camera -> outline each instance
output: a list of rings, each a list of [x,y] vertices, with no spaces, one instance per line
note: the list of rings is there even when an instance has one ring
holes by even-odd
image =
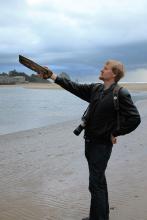
[[[84,128],[85,128],[86,124],[83,120],[82,122],[73,132],[74,134],[78,136],[79,134],[80,136],[80,134]]]
[[[86,126],[88,121],[89,115],[89,105],[88,107],[84,113],[81,119],[82,121],[80,125],[73,131],[74,134],[78,136],[79,134],[80,136],[80,132],[81,133],[83,129],[85,129]]]

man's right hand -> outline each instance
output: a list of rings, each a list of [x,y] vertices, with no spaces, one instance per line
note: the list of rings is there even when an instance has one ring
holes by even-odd
[[[45,79],[52,78],[50,79],[55,80],[57,76],[57,75],[52,72],[48,67],[43,67],[49,71],[47,73],[41,72],[38,73],[38,76],[41,78]]]
[[[48,67],[43,67],[48,71],[42,71],[38,72],[38,76],[44,79],[46,79],[50,78],[53,73]]]

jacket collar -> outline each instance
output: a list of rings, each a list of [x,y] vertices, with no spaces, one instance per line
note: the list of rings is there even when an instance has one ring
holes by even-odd
[[[105,89],[104,88],[104,83],[103,86],[103,92],[106,93],[114,89],[114,87],[118,84],[115,82],[112,84],[111,84],[109,88]]]

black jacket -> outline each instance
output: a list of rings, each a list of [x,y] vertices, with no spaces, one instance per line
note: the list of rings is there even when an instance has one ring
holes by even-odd
[[[141,121],[139,113],[131,98],[131,96],[127,89],[123,88],[120,90],[119,95],[120,128],[117,131],[117,116],[116,111],[114,107],[113,96],[113,89],[116,84],[112,84],[108,89],[104,90],[104,85],[96,83],[88,84],[79,84],[65,78],[57,77],[54,83],[56,83],[68,91],[72,93],[82,99],[90,103],[91,109],[90,116],[85,129],[85,137],[92,138],[99,140],[110,140],[110,135],[112,134],[115,136],[124,135],[129,133],[135,129],[139,125]]]

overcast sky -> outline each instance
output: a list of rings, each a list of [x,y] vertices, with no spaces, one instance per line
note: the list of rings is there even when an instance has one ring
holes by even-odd
[[[117,59],[122,61],[126,65],[127,75],[124,81],[147,81],[147,0],[125,0],[121,1],[115,0],[54,0],[15,0],[11,1],[6,0],[0,3],[0,67],[0,72],[14,69],[28,72],[28,70],[18,63],[18,53],[34,59],[41,64],[50,66],[57,73],[64,71],[76,77],[78,73],[82,76],[87,74],[92,78],[97,74],[102,67],[105,61],[109,59]]]

